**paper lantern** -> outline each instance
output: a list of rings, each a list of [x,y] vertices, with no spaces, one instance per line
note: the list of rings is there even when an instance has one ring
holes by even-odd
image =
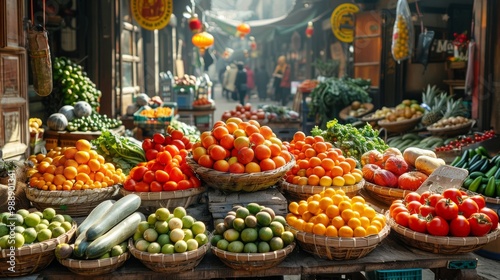
[[[308,25],[305,31],[306,36],[309,38],[311,38],[314,32],[313,24],[312,22],[308,22]]]
[[[214,37],[212,35],[205,31],[201,32],[200,32],[193,35],[192,40],[193,45],[194,45],[200,49],[200,53],[203,55],[205,51],[205,49],[213,45],[214,41]]]
[[[202,24],[201,22],[196,15],[193,15],[189,20],[188,22],[189,28],[194,34],[200,32],[202,28]]]
[[[249,25],[245,23],[242,23],[238,25],[236,29],[237,29],[237,32],[241,38],[243,38],[248,34],[250,33],[251,29]]]

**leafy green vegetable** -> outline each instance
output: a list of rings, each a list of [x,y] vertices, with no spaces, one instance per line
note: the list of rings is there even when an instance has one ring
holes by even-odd
[[[326,131],[321,129],[317,126],[312,129],[311,134],[314,136],[320,135],[327,141],[332,143],[336,147],[341,149],[346,156],[354,157],[359,160],[365,152],[375,149],[382,152],[389,147],[379,136],[379,131],[373,129],[371,125],[367,123],[364,127],[359,129],[349,124],[340,124],[337,119],[329,121],[326,125],[327,127]]]
[[[311,93],[310,113],[309,113],[311,117],[319,116],[319,126],[324,129],[328,121],[338,117],[340,110],[348,106],[354,101],[358,101],[362,103],[371,102],[368,91],[371,81],[358,78],[354,79],[346,77],[342,78],[328,78],[316,86]]]
[[[121,168],[125,174],[128,174],[130,170],[138,164],[138,163],[146,161],[145,153],[141,146],[128,138],[120,136],[108,130],[103,130],[101,134],[98,138],[91,141],[92,144],[96,147],[96,151],[104,157],[107,162],[111,162],[115,164],[117,168]]]

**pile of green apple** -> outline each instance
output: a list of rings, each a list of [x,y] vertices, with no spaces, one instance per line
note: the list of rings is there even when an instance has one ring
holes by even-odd
[[[16,213],[5,212],[0,215],[0,248],[5,249],[13,247],[18,248],[26,244],[27,245],[48,240],[52,238],[56,238],[68,232],[72,227],[73,219],[68,215],[57,214],[54,208],[47,208],[40,212],[41,211],[30,212],[26,209],[20,209],[16,211]]]
[[[294,234],[284,229],[287,225],[284,216],[276,215],[273,209],[262,206],[256,203],[250,203],[245,206],[237,206],[225,216],[224,221],[219,223],[215,227],[215,233],[211,239],[211,245],[223,250],[235,253],[265,253],[282,249],[290,244],[294,242]]]
[[[166,208],[159,208],[153,213],[148,216],[147,221],[140,222],[133,238],[135,247],[141,251],[151,253],[161,253],[166,254],[181,253],[195,250],[209,241],[206,232],[206,226],[202,221],[198,221],[193,217],[189,215],[184,207],[177,207],[171,212]]]

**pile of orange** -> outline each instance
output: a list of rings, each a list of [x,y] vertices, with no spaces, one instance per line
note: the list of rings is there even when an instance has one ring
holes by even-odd
[[[34,163],[34,168],[28,171],[30,186],[42,190],[78,190],[104,188],[124,182],[125,176],[120,168],[116,169],[112,163],[106,163],[104,157],[91,148],[91,142],[81,139],[75,143],[75,147],[57,147],[46,154],[31,155],[28,159]]]
[[[251,173],[274,170],[285,165],[291,161],[292,157],[280,139],[276,137],[272,130],[269,126],[261,125],[255,120],[244,121],[240,118],[232,117],[225,121],[219,121],[215,123],[211,131],[205,131],[200,136],[200,141],[194,144],[192,148],[193,159],[200,165],[209,168],[222,172],[239,173]]]
[[[308,199],[290,203],[288,208],[290,212],[286,217],[287,223],[298,230],[314,234],[332,237],[363,237],[379,233],[386,226],[386,220],[384,215],[376,212],[372,207],[365,203],[364,198],[360,196],[348,197],[343,190],[336,190],[331,188],[327,188],[322,192],[309,197]]]
[[[323,136],[306,136],[303,132],[299,131],[294,134],[292,141],[283,143],[288,147],[289,152],[293,154],[296,160],[296,164],[286,173],[285,180],[289,183],[299,185],[305,185],[329,187],[331,186],[340,187],[347,185],[353,185],[360,182],[363,178],[362,171],[357,166],[357,161],[352,158],[344,156],[341,149],[333,147],[332,143],[324,141]]]

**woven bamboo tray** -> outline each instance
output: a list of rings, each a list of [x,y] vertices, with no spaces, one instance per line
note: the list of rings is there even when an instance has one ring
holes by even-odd
[[[57,259],[60,264],[68,268],[72,272],[79,275],[88,276],[94,276],[106,274],[110,273],[121,267],[129,258],[131,253],[126,252],[118,256],[103,259],[89,260],[81,260],[68,258],[66,259]]]
[[[386,226],[376,235],[372,235],[364,237],[355,237],[351,238],[341,237],[328,237],[300,231],[292,227],[288,229],[294,234],[295,238],[301,249],[318,257],[331,260],[348,260],[362,258],[375,249],[378,244],[389,235],[390,230],[390,226],[386,224]]]
[[[113,198],[113,197],[118,194],[119,185],[114,185],[109,187],[97,189],[78,190],[68,191],[45,191],[30,187],[26,187],[26,196],[40,212],[46,208],[50,207],[55,209],[59,214],[67,214],[73,217],[87,216],[98,204],[105,200]]]
[[[379,126],[384,128],[389,132],[393,132],[397,133],[410,131],[411,130],[421,121],[422,117],[418,117],[416,118],[408,119],[399,121],[391,122],[384,119],[377,122]]]
[[[216,171],[216,170],[198,165],[191,157],[187,157],[186,160],[188,164],[194,171],[206,184],[215,189],[218,189],[225,192],[235,192],[240,191],[249,192],[253,192],[266,189],[276,184],[285,174],[285,173],[295,165],[295,161],[294,157],[285,165],[274,170],[255,173],[245,173],[237,174],[233,173]]]
[[[401,241],[408,245],[428,252],[442,254],[461,254],[471,252],[479,249],[488,243],[497,239],[500,234],[500,227],[498,227],[487,235],[480,237],[464,237],[436,236],[420,233],[400,225],[395,222],[395,220],[390,217],[389,213],[386,213],[386,217],[389,225],[391,226],[392,230]]]
[[[167,254],[157,253],[153,254],[141,251],[135,248],[133,239],[129,239],[128,247],[131,254],[138,259],[147,267],[153,271],[157,272],[172,273],[177,273],[194,269],[202,260],[209,248],[210,244],[209,242],[203,245],[196,250],[179,253]]]
[[[239,270],[252,271],[268,269],[277,265],[281,263],[286,257],[289,254],[293,251],[296,245],[295,241],[284,248],[279,250],[266,253],[234,253],[222,250],[214,246],[211,246],[211,250],[213,254],[217,256],[223,263],[233,269]]]
[[[277,184],[278,188],[283,194],[287,199],[289,201],[294,201],[307,200],[307,198],[315,194],[319,194],[327,188],[342,190],[350,197],[357,195],[358,191],[363,188],[364,184],[365,184],[364,179],[356,184],[352,185],[345,186],[339,187],[328,187],[305,185],[297,185],[286,182],[284,179],[280,179]]]
[[[446,128],[436,128],[431,125],[431,126],[427,127],[427,129],[432,135],[445,136],[449,137],[454,136],[466,134],[469,132],[475,123],[475,120],[470,120],[466,123]]]
[[[43,269],[49,265],[55,257],[54,251],[57,245],[63,243],[70,243],[74,236],[77,226],[77,225],[74,221],[72,228],[67,232],[56,238],[53,238],[45,241],[24,246],[15,250],[15,255],[11,257],[11,251],[8,249],[1,250],[0,261],[0,277],[9,277],[29,275],[37,272]],[[13,266],[15,271],[8,270]],[[12,265],[9,261],[13,261]]]
[[[403,199],[407,194],[412,191],[395,188],[386,187],[374,184],[366,181],[364,185],[365,191],[366,189],[370,196],[374,198],[378,201],[387,205],[391,205],[393,201],[399,199]]]
[[[176,207],[181,206],[185,208],[189,206],[197,203],[200,197],[207,189],[206,187],[200,187],[198,188],[194,188],[183,190],[172,191],[152,192],[131,192],[124,189],[120,187],[120,193],[124,196],[132,193],[138,195],[141,199],[141,205],[139,209],[141,212],[150,214],[155,212],[159,208],[164,207],[172,210]]]

